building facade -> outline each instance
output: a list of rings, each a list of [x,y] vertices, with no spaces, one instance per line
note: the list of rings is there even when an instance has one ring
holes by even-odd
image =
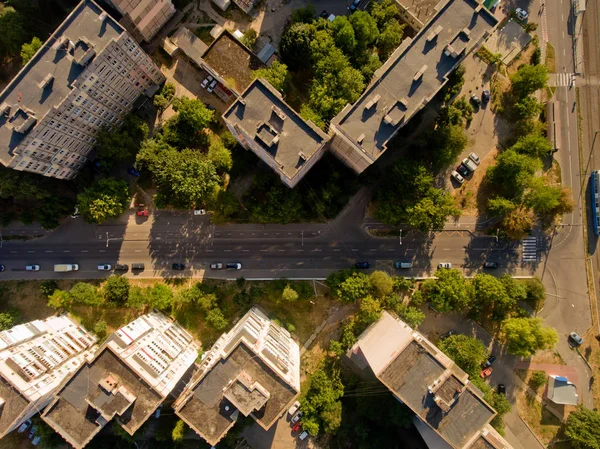
[[[287,331],[272,321],[259,308],[253,308],[238,322],[230,332],[222,335],[208,352],[204,354],[198,373],[174,404],[176,414],[204,439],[214,447],[235,423],[240,413],[245,416],[252,416],[261,427],[268,430],[279,416],[293,403],[300,391],[300,354],[298,345]]]
[[[19,325],[0,333],[0,438],[15,429],[46,406],[64,379],[76,371],[95,350],[96,338],[65,315],[51,317],[45,320],[38,320]]]
[[[85,162],[96,144],[96,135],[102,127],[116,127],[132,109],[135,101],[143,94],[151,96],[165,80],[159,69],[128,33],[92,0],[83,0],[64,21],[43,46],[0,94],[0,162],[9,168],[61,179],[73,179]]]
[[[149,42],[168,21],[175,14],[176,9],[171,0],[109,0],[112,5],[124,15],[121,22],[128,31],[139,41],[144,41]]]
[[[191,375],[191,369],[198,354],[199,345],[194,342],[193,337],[178,324],[160,313],[153,312],[142,316],[115,332],[79,370],[65,381],[42,415],[42,419],[76,449],[84,448],[99,431],[114,419],[132,436],[160,405],[172,391],[182,389],[186,375]]]

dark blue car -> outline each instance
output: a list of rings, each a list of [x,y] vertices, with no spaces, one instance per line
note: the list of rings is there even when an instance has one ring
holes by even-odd
[[[370,264],[367,262],[357,262],[355,265],[356,268],[359,269],[366,269],[370,268]]]
[[[142,176],[140,174],[135,168],[132,167],[127,170],[129,174],[133,175],[134,176],[138,177]]]

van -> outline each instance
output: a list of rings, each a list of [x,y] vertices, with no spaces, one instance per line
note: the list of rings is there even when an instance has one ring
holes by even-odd
[[[144,263],[132,263],[131,266],[132,270],[137,270],[142,271],[146,268],[145,267]]]
[[[413,265],[412,262],[402,261],[396,261],[395,264],[395,268],[398,269],[408,269],[412,268]]]

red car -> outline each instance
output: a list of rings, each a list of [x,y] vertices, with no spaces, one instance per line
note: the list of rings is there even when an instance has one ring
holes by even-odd
[[[488,367],[484,369],[483,369],[480,374],[480,377],[484,379],[488,377],[492,374],[494,368]]]
[[[292,429],[293,432],[299,432],[301,429],[301,422],[298,422]]]
[[[148,217],[149,215],[149,211],[144,209],[145,210],[138,210],[136,213],[137,216],[144,217]]]

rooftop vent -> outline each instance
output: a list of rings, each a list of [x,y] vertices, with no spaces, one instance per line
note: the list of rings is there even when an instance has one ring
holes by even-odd
[[[116,391],[118,384],[118,380],[113,376],[109,374],[108,376],[100,380],[98,384],[100,388],[101,388],[107,392],[107,393],[112,394]]]
[[[300,159],[307,162],[308,158],[301,150],[298,154]]]
[[[471,30],[467,27],[466,27],[462,29],[462,33],[468,38],[470,38]]]
[[[366,111],[367,110],[371,110],[370,109],[377,104],[381,97],[381,95],[379,94],[375,94],[371,99],[365,106]]]
[[[363,132],[357,139],[357,141],[360,145],[364,141],[365,135]]]
[[[41,89],[45,89],[54,79],[54,76],[50,73],[48,73],[43,80],[38,83],[38,87]]]
[[[57,40],[56,44],[56,48],[59,49],[63,49],[68,46],[69,42],[69,38],[68,37],[63,35],[60,39]]]
[[[0,105],[0,115],[3,115],[7,117],[10,115],[11,108],[9,104],[5,102]]]
[[[426,37],[427,42],[430,42],[434,40],[439,34],[443,29],[444,28],[440,25],[439,25]]]
[[[421,69],[416,73],[413,79],[413,81],[417,81],[422,78],[423,74],[424,74],[428,67],[427,65],[423,65]]]
[[[285,121],[285,120],[287,117],[279,107],[273,105],[272,107],[272,111],[280,120]]]
[[[98,17],[100,21],[104,21],[108,16],[108,15],[104,10]]]

